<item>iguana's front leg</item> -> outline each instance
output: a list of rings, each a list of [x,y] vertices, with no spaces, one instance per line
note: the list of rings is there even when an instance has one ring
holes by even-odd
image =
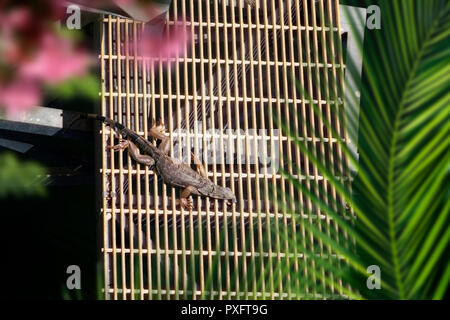
[[[209,180],[207,173],[205,168],[198,157],[192,152],[191,153],[192,159],[197,168],[198,173],[203,177]],[[229,200],[225,200],[225,204],[230,205],[231,203]]]
[[[193,209],[193,201],[191,195],[195,190],[193,187],[189,186],[188,186],[181,192],[180,199],[175,201],[177,202],[176,203],[181,205],[184,209],[191,210]]]
[[[164,133],[165,131],[165,126],[162,119],[161,118],[157,124],[153,119],[154,126],[153,124],[152,128],[149,131],[150,136],[151,136],[162,141],[160,145],[159,144],[159,148],[164,154],[168,154],[170,150],[170,139],[166,137]]]
[[[134,143],[128,140],[121,140],[118,145],[111,146],[107,146],[108,149],[115,150],[124,150],[128,148],[128,151],[131,157],[137,162],[143,165],[149,166],[153,166],[155,162],[153,158],[148,155],[141,155],[138,148],[137,147]]]
[[[181,193],[180,200],[181,204],[185,209],[192,210],[193,208],[193,201],[191,195],[191,194],[194,190],[194,188],[190,186],[187,186]]]

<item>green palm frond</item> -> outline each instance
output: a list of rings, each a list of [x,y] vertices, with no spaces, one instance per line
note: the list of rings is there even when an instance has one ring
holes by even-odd
[[[333,220],[338,228],[349,235],[350,240],[342,243],[330,234],[330,229],[320,227],[322,222],[303,219],[299,225],[310,233],[345,263],[341,265],[325,260],[317,248],[305,248],[301,236],[289,240],[291,245],[314,261],[313,271],[324,289],[334,287],[343,295],[353,298],[382,298],[403,299],[442,298],[446,293],[450,279],[449,247],[450,239],[450,209],[448,180],[450,168],[450,40],[450,2],[437,0],[429,1],[402,0],[381,2],[382,28],[371,33],[371,38],[366,40],[363,72],[364,76],[359,123],[358,149],[359,159],[355,157],[330,124],[322,109],[315,107],[314,111],[338,142],[343,155],[339,160],[348,171],[352,166],[356,173],[352,185],[337,177],[323,154],[315,154],[279,118],[280,127],[317,168],[337,194],[337,198],[322,198],[312,191],[321,188],[312,182],[310,186],[303,185],[284,169],[282,174],[329,219]],[[371,265],[379,266],[381,271],[381,290],[367,290],[366,281],[368,275],[365,269]],[[348,61],[346,77],[358,77],[353,66],[353,61]],[[346,205],[354,214],[356,219],[345,219]],[[323,87],[323,96],[337,100],[328,89]],[[304,99],[309,99],[306,88],[297,85]],[[293,274],[292,268],[283,268],[283,275]],[[303,214],[309,214],[308,209],[296,204]],[[355,97],[346,103],[356,103]],[[295,174],[300,174],[300,169],[294,168]],[[302,290],[302,285],[291,290]],[[298,209],[291,214],[300,215]],[[340,113],[335,106],[333,111]]]

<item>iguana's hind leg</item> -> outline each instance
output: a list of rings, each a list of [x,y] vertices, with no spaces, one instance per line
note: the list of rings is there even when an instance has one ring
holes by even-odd
[[[154,124],[152,127],[149,132],[150,136],[151,136],[162,141],[160,145],[159,144],[159,148],[164,154],[168,154],[170,150],[170,139],[167,138],[164,133],[165,131],[165,126],[162,119],[160,119],[157,124],[154,120],[153,122]]]
[[[148,166],[153,166],[155,162],[153,158],[148,155],[140,155],[139,150],[136,145],[132,142],[128,140],[121,140],[118,145],[111,146],[107,146],[108,149],[115,150],[124,150],[127,148],[130,155],[137,163]]]

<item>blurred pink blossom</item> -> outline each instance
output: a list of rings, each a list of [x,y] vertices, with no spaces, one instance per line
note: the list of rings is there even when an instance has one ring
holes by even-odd
[[[38,105],[41,99],[41,89],[37,81],[27,79],[19,78],[13,81],[8,83],[5,85],[0,85],[0,103],[6,110],[8,114],[13,116],[20,112],[25,110],[33,106]]]
[[[40,102],[42,85],[45,84],[55,84],[66,80],[72,77],[83,75],[90,63],[90,57],[87,52],[80,49],[75,49],[69,39],[63,37],[50,32],[46,32],[41,39],[40,45],[31,56],[16,65],[14,77],[8,82],[0,83],[0,105],[4,107],[9,115],[25,109],[35,106]]]
[[[137,54],[152,59],[162,59],[165,63],[169,59],[182,55],[186,44],[190,41],[190,35],[185,28],[185,24],[180,22],[176,26],[171,26],[168,34],[164,33],[160,25],[152,25],[155,23],[162,22],[163,27],[165,18],[161,18],[167,11],[170,5],[170,1],[163,2],[148,0],[113,0],[113,2],[123,8],[127,13],[142,17],[141,20],[147,22],[151,20],[152,22],[148,23],[142,33],[140,38],[137,42]],[[134,41],[132,39],[128,44],[130,49],[134,48]],[[158,21],[152,20],[158,17]]]
[[[160,58],[166,60],[178,56],[182,56],[186,44],[190,42],[190,35],[184,27],[179,26],[171,30],[169,34],[159,35],[147,29],[142,33],[142,37],[138,43],[138,54],[151,59],[156,59]],[[133,43],[129,44],[133,46]]]
[[[0,108],[5,108],[8,114],[13,114],[39,104],[42,97],[43,86],[47,84],[55,84],[66,80],[71,77],[84,75],[93,60],[87,52],[76,47],[70,39],[64,37],[56,32],[53,25],[54,20],[63,16],[64,11],[59,0],[42,0],[26,1],[0,0]],[[185,29],[180,27],[171,28],[169,36],[162,36],[150,27],[144,31],[138,43],[138,54],[153,59],[161,58],[165,60],[181,55],[186,44],[190,39]],[[151,1],[137,0],[113,0],[119,4],[128,4],[133,7],[140,8],[152,16],[159,16],[165,12],[164,6]],[[99,0],[92,0],[88,3],[92,5],[107,4],[111,1]],[[134,48],[134,43],[128,43],[130,48]]]
[[[31,13],[29,9],[25,7],[18,7],[6,12],[0,12],[0,23],[3,30],[7,32],[10,32],[15,29],[22,29],[26,28],[29,24],[29,22],[32,17]]]
[[[5,12],[0,11],[0,35],[2,44],[1,47],[1,60],[5,60],[9,62],[16,62],[22,57],[23,49],[23,43],[18,35],[27,29],[31,16],[30,11],[24,7],[19,7]]]
[[[60,16],[62,6],[55,0],[38,0],[33,2],[0,1],[0,108],[4,108],[9,115],[15,114],[20,111],[30,108],[39,104],[42,97],[42,89],[45,84],[55,84],[66,80],[71,77],[83,75],[89,66],[91,61],[87,52],[76,47],[72,40],[56,32],[54,28],[54,20]]]
[[[42,39],[41,45],[37,53],[29,60],[23,63],[19,68],[21,75],[28,78],[34,78],[50,84],[54,84],[75,76],[80,76],[84,74],[90,61],[88,54],[80,49],[74,49],[70,40],[56,35],[49,32],[45,34]]]

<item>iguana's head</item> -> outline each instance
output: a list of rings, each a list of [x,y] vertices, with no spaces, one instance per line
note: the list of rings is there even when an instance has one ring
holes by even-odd
[[[227,200],[227,204],[231,201],[235,203],[237,202],[236,198],[234,194],[230,188],[218,186],[216,184],[215,189],[215,197],[219,199],[222,199]]]
[[[237,200],[234,194],[230,188],[224,188],[225,198],[225,199],[230,200],[234,203],[238,202],[237,201]]]

